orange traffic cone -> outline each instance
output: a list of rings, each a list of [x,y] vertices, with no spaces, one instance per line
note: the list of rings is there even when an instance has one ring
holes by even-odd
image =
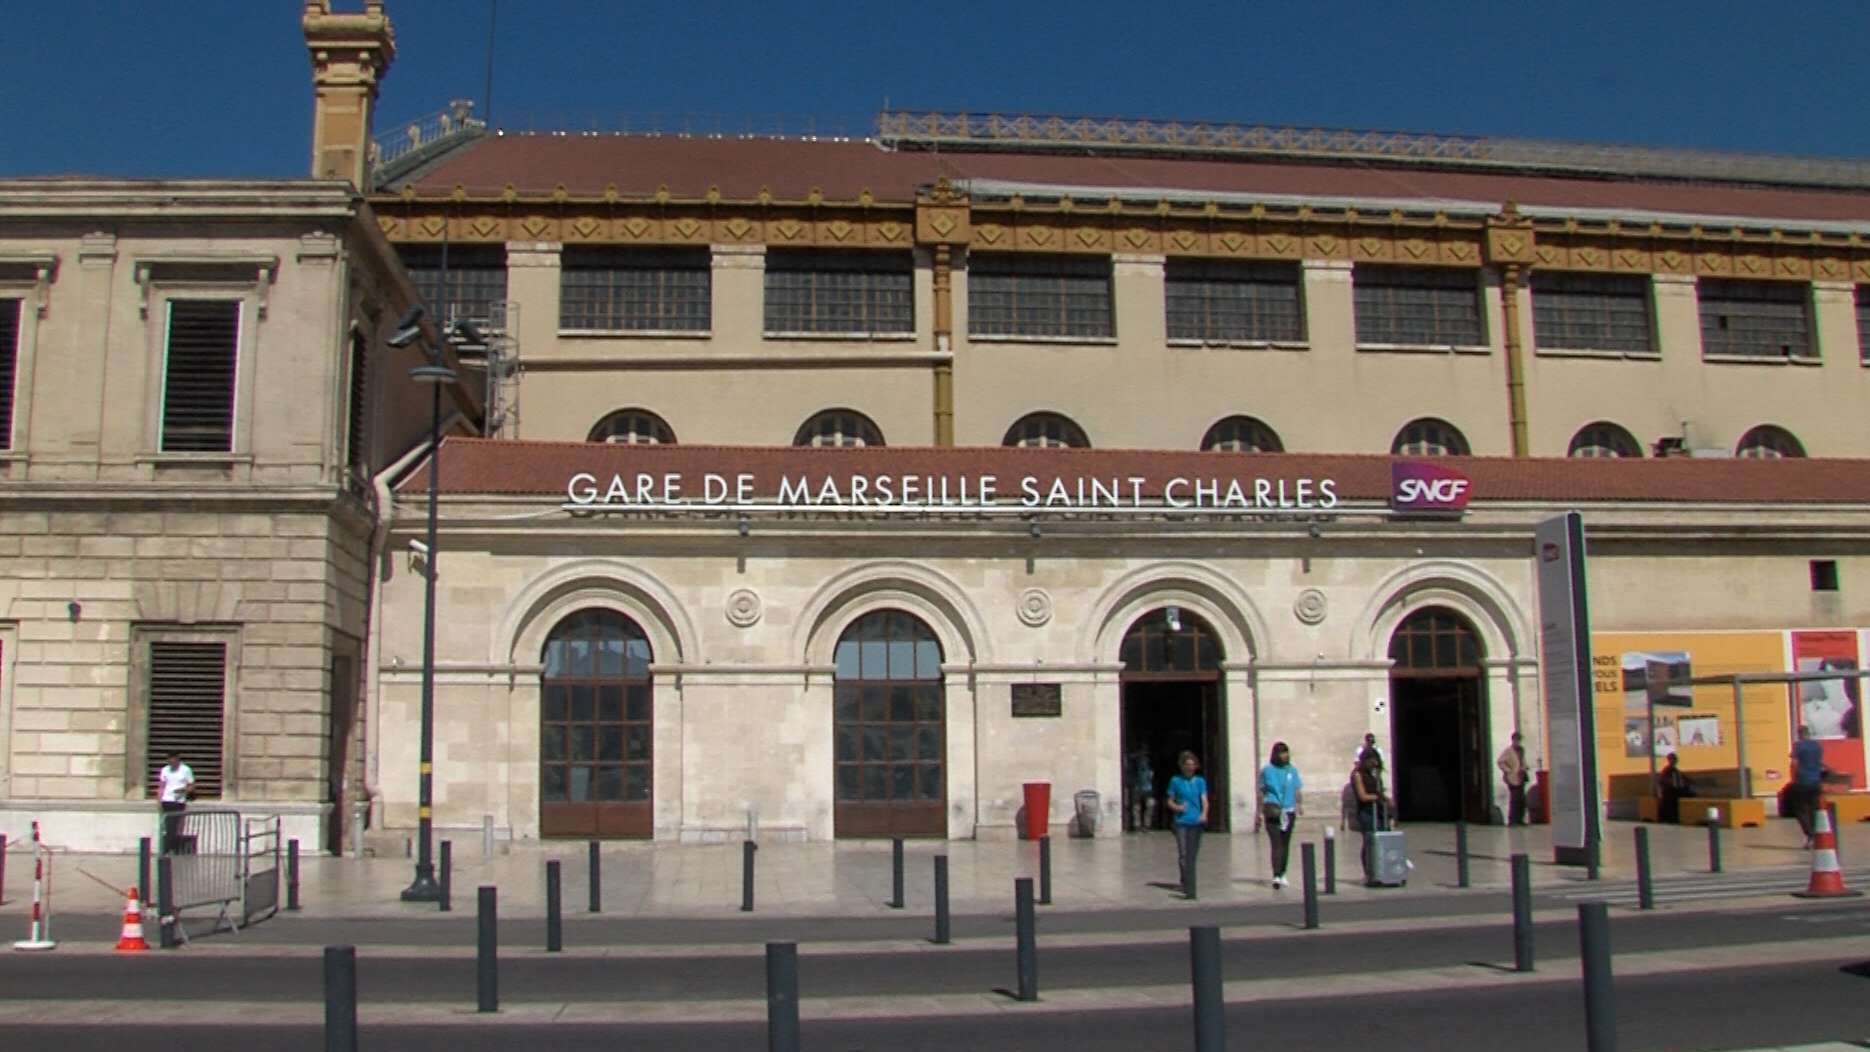
[[[140,905],[138,889],[132,886],[128,891],[128,895],[120,938],[115,948],[118,952],[142,952],[150,949],[142,931],[142,909]]]
[[[1846,889],[1837,853],[1835,833],[1831,825],[1828,809],[1820,806],[1815,809],[1813,818],[1812,867],[1808,888],[1804,891],[1792,893],[1796,898],[1856,897],[1862,893]]]

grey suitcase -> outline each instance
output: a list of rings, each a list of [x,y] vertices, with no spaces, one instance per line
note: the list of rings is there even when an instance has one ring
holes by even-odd
[[[1406,885],[1408,874],[1405,833],[1401,831],[1388,830],[1372,833],[1373,872],[1375,882],[1381,886],[1400,887]]]

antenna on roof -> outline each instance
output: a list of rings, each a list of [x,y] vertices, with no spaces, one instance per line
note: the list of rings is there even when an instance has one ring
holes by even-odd
[[[497,0],[489,0],[489,30],[486,51],[486,63],[482,118],[491,129],[493,116],[494,50],[497,19]]]

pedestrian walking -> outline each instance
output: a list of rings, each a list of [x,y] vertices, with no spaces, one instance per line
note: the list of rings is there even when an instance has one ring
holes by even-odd
[[[170,753],[167,764],[159,771],[159,806],[162,813],[161,853],[172,853],[180,847],[182,817],[195,784],[194,774],[178,753]]]
[[[1789,796],[1794,816],[1806,839],[1805,847],[1810,848],[1814,830],[1814,816],[1822,791],[1824,771],[1822,746],[1812,738],[1808,727],[1801,725],[1791,755],[1793,763],[1793,776]]]
[[[1130,783],[1132,828],[1138,831],[1148,830],[1155,826],[1157,808],[1155,784],[1156,777],[1147,748],[1142,748],[1133,752]]]
[[[1658,811],[1659,822],[1668,823],[1680,823],[1680,802],[1682,798],[1695,796],[1692,780],[1679,768],[1677,754],[1671,752],[1666,758],[1664,767],[1658,775],[1657,791],[1659,800]]]
[[[1360,857],[1366,886],[1375,886],[1374,834],[1382,830],[1386,821],[1386,806],[1380,772],[1380,758],[1373,751],[1364,755],[1353,777],[1353,785],[1358,803],[1358,828],[1362,836]]]
[[[1209,805],[1207,782],[1197,772],[1201,764],[1193,751],[1184,750],[1180,753],[1178,763],[1180,773],[1170,779],[1166,799],[1167,808],[1174,815],[1173,826],[1177,850],[1179,877],[1183,895],[1191,899],[1195,897],[1191,890],[1195,886],[1193,881],[1202,831],[1208,821]]]
[[[1262,824],[1267,833],[1270,847],[1274,889],[1284,889],[1288,883],[1286,876],[1291,840],[1298,810],[1302,780],[1296,766],[1292,764],[1288,745],[1282,741],[1273,745],[1269,761],[1260,771],[1259,787]]]
[[[1527,805],[1527,784],[1529,776],[1521,734],[1513,731],[1508,745],[1496,759],[1508,794],[1508,811],[1507,824],[1514,826],[1528,824]]]

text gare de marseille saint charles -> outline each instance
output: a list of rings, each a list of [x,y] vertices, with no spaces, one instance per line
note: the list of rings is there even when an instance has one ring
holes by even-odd
[[[883,507],[930,509],[1008,507],[1039,508],[1112,508],[1145,507],[1145,477],[1046,479],[1028,474],[1004,491],[996,475],[950,476],[916,475],[782,476],[771,502],[762,501],[754,474],[703,474],[698,496],[682,473],[612,475],[606,483],[591,473],[572,474],[566,488],[567,508],[670,506]],[[1193,479],[1178,476],[1162,483],[1161,504],[1170,508],[1323,511],[1337,507],[1339,501],[1335,479]]]

